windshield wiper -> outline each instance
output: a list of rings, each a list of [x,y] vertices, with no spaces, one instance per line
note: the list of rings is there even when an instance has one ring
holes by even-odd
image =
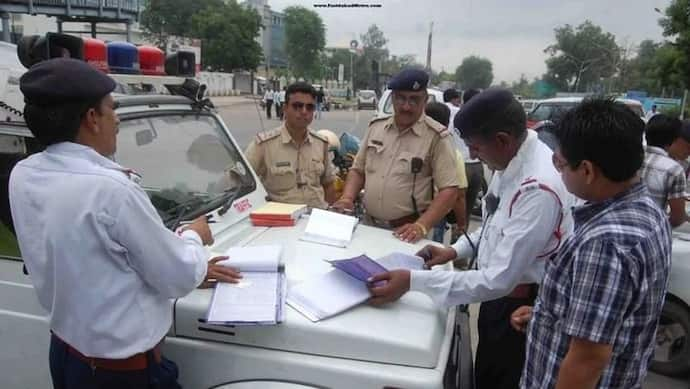
[[[246,183],[242,183],[233,190],[229,190],[226,194],[226,199],[221,207],[218,211],[218,215],[223,216],[231,207],[234,201],[243,194],[245,189],[252,187],[252,185]]]

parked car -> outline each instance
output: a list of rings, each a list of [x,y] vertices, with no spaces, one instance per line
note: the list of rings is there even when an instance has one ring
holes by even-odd
[[[560,120],[564,113],[576,106],[583,100],[583,97],[562,97],[543,100],[539,102],[533,110],[527,115],[527,128],[534,128],[539,122],[547,120],[556,123]],[[615,100],[624,104],[629,108],[645,122],[644,111],[641,103],[636,100],[619,98]]]
[[[210,325],[204,322],[213,291],[199,289],[175,301],[172,324],[162,350],[178,364],[183,387],[199,389],[261,389],[372,388],[442,389],[471,388],[473,374],[467,311],[460,308],[445,309],[437,306],[424,294],[410,292],[399,301],[382,308],[362,305],[324,321],[313,323],[290,307],[286,307],[286,321],[273,326],[232,326]],[[265,204],[267,193],[230,131],[212,106],[181,96],[148,95],[144,96],[116,96],[120,121],[117,150],[113,158],[121,165],[136,168],[142,176],[141,184],[168,227],[181,218],[190,219],[203,214],[212,214],[217,223],[210,225],[216,239],[208,256],[224,253],[231,247],[281,242],[283,246],[288,287],[332,269],[323,259],[345,258],[365,253],[375,258],[393,251],[414,252],[429,241],[413,245],[397,240],[387,230],[361,225],[357,226],[351,243],[346,249],[299,241],[308,220],[301,218],[295,227],[266,228],[252,226],[248,216],[251,211]],[[8,200],[8,178],[13,165],[28,155],[41,150],[19,115],[21,107],[15,106],[13,120],[5,120],[5,104],[0,104],[0,154],[3,198],[0,206],[0,351],[2,387],[8,389],[51,387],[48,363],[49,331],[48,314],[39,303],[29,276],[22,271],[22,259],[12,232]],[[222,216],[216,211],[229,201],[233,205]]]
[[[360,90],[357,95],[357,109],[360,110],[364,107],[370,108],[374,110],[376,109],[377,101],[377,97],[375,91],[371,90]]]
[[[690,371],[690,223],[686,223],[673,230],[672,266],[669,275],[669,285],[656,336],[656,346],[655,353],[650,366],[650,370],[657,373],[672,376],[686,376]]]
[[[528,114],[536,107],[540,100],[530,99],[522,99],[524,100],[520,100],[520,102],[523,106],[526,114]]]

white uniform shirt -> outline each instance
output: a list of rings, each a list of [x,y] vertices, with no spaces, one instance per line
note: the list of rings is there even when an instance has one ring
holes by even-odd
[[[264,101],[273,100],[274,92],[270,90],[266,90],[266,91],[264,95]]]
[[[450,110],[449,128],[456,146],[460,151],[463,157],[465,163],[478,163],[481,161],[475,158],[475,159],[470,158],[469,148],[459,135],[458,130],[454,126],[454,120],[455,116],[461,109],[449,102],[444,104],[446,104]]]
[[[492,216],[487,216],[486,204],[484,200],[483,234],[482,227],[469,236],[476,246],[481,237],[477,261],[478,269],[459,272],[441,270],[411,271],[411,290],[420,291],[430,296],[438,304],[448,306],[488,301],[508,295],[518,285],[524,283],[540,283],[544,273],[544,262],[547,258],[541,256],[555,249],[559,241],[554,234],[562,213],[563,217],[560,229],[566,236],[572,229],[572,217],[570,213],[573,197],[568,193],[551,161],[552,151],[538,139],[534,131],[528,130],[527,138],[505,170],[495,172],[487,191],[500,199],[498,207]],[[514,202],[509,216],[511,204],[522,183],[532,178],[552,189],[558,195],[561,205],[555,195],[545,190],[538,189],[528,190],[524,188]],[[472,257],[472,248],[465,237],[461,236],[453,247],[460,257]]]
[[[279,101],[282,105],[285,102],[286,92],[285,90],[281,90],[279,93]]]
[[[172,299],[186,295],[200,284],[206,273],[208,256],[199,236],[193,231],[186,231],[180,236],[166,229],[145,192],[127,176],[125,169],[86,146],[65,142],[50,146],[44,151],[19,162],[11,173],[9,188],[11,210],[22,255],[41,304],[50,314],[50,327],[56,335],[88,357],[123,358],[151,349],[165,336],[172,323]]]

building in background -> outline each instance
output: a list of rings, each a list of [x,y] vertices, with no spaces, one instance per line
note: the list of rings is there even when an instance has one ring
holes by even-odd
[[[272,10],[267,0],[247,0],[241,5],[256,10],[261,18],[264,28],[261,29],[257,41],[262,48],[263,58],[259,68],[259,74],[270,78],[274,77],[276,69],[286,69],[288,64],[285,48],[285,33],[284,14]]]

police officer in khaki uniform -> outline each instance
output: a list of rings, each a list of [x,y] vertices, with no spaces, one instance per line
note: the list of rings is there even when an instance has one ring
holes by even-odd
[[[284,106],[284,120],[283,125],[273,130],[259,133],[246,149],[246,155],[250,163],[261,179],[272,201],[302,204],[317,208],[325,208],[334,201],[336,196],[334,187],[335,173],[328,152],[329,145],[327,139],[308,129],[314,115],[316,92],[311,85],[303,82],[297,82],[287,87],[286,100]]]
[[[455,153],[448,129],[424,114],[427,98],[428,75],[422,70],[408,69],[400,72],[388,83],[392,93],[394,114],[391,118],[373,119],[348,176],[343,195],[332,207],[343,212],[353,209],[353,200],[364,186],[364,204],[367,215],[364,221],[380,227],[394,229],[394,234],[403,241],[414,242],[427,236],[432,227],[448,213],[455,203],[458,191],[458,182]],[[434,187],[438,188],[438,192],[434,194]]]

